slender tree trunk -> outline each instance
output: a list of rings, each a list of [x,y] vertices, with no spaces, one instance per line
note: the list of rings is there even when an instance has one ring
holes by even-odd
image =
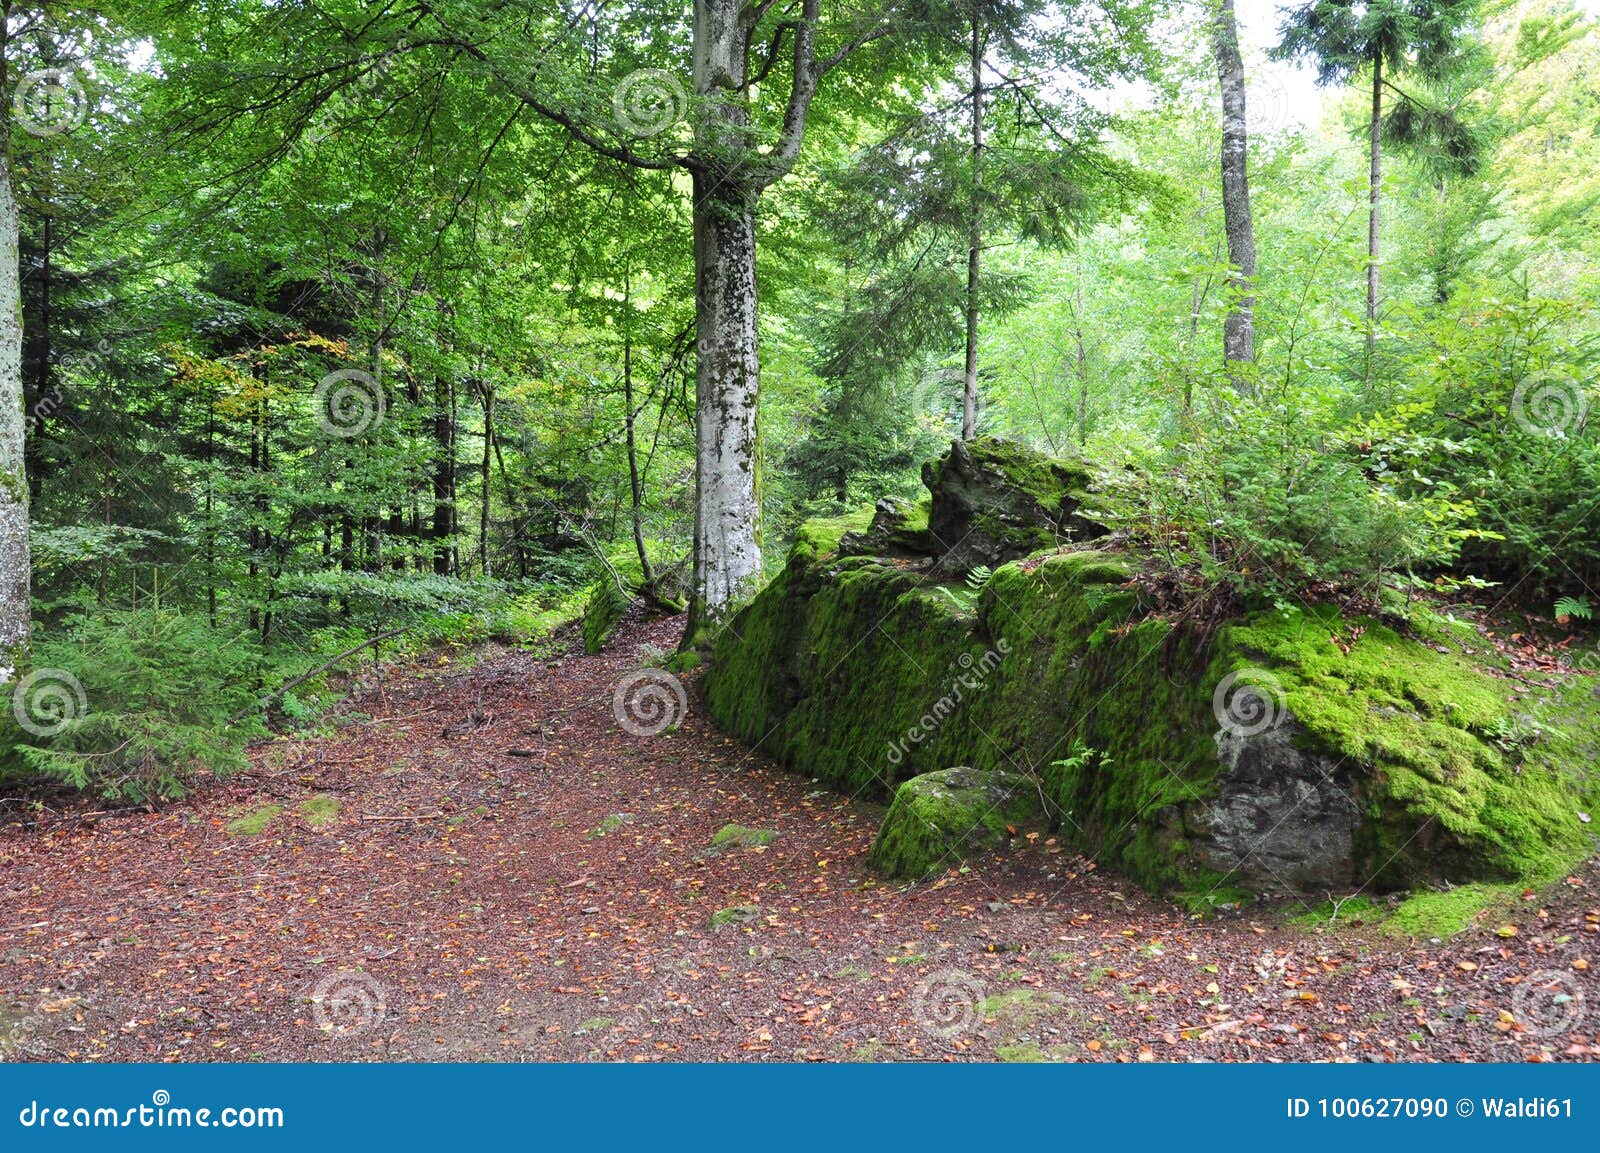
[[[1379,291],[1380,218],[1382,181],[1381,160],[1381,132],[1383,60],[1380,56],[1374,60],[1369,135],[1370,161],[1367,283],[1366,294],[1366,340],[1364,376],[1368,386],[1373,382]]]
[[[19,208],[11,180],[9,137],[11,117],[7,114],[0,125],[0,685],[20,678],[27,666],[30,637],[31,564],[29,538],[29,497],[25,460],[26,428],[23,397],[21,292],[19,254]],[[6,48],[4,31],[0,28],[0,92],[9,92],[10,86],[3,59]]]
[[[631,324],[625,323],[624,340],[623,380],[624,386],[626,447],[630,478],[630,515],[633,539],[640,562],[643,588],[648,596],[655,596],[655,579],[645,542],[642,516],[643,488],[638,459],[632,365]],[[631,322],[631,279],[625,275],[624,306],[628,309]]]
[[[448,575],[453,571],[451,538],[454,532],[455,443],[453,414],[454,408],[454,384],[441,375],[436,379],[434,425],[435,450],[436,454],[433,481],[432,537],[433,541],[433,569],[436,574]]]
[[[972,171],[967,278],[965,306],[965,359],[962,432],[962,440],[972,440],[976,434],[979,321],[980,317],[979,293],[981,276],[982,232],[981,204],[983,180],[984,134],[983,77],[984,44],[981,18],[975,15],[971,24],[971,151]]]
[[[699,644],[752,593],[761,576],[758,423],[759,376],[754,211],[759,191],[743,169],[748,147],[749,113],[741,97],[746,86],[750,31],[740,0],[701,0],[695,7],[693,87],[702,104],[693,169],[693,220],[697,318],[696,499],[693,599],[685,643]]]
[[[479,528],[480,532],[480,565],[482,576],[491,577],[490,531],[491,521],[491,468],[495,447],[495,394],[493,385],[483,380],[480,384],[484,416],[484,443],[480,466],[481,503]]]
[[[1213,24],[1213,44],[1222,96],[1223,132],[1221,156],[1224,220],[1230,267],[1230,306],[1224,324],[1224,354],[1235,388],[1247,395],[1253,390],[1248,374],[1237,368],[1253,361],[1253,283],[1256,259],[1248,175],[1248,143],[1245,78],[1238,40],[1234,0],[1220,0]]]

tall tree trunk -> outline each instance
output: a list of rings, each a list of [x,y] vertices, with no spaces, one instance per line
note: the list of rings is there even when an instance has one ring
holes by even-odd
[[[693,600],[685,643],[697,644],[724,621],[754,589],[761,576],[758,426],[759,377],[754,209],[760,189],[745,172],[750,116],[742,98],[746,87],[750,32],[741,0],[700,0],[695,9],[693,87],[701,103],[693,167],[693,221],[697,321],[696,494]]]
[[[25,460],[26,429],[23,398],[21,292],[19,254],[19,208],[11,180],[9,132],[11,119],[8,113],[0,127],[0,685],[20,678],[27,665],[30,636],[31,564],[29,538],[29,498]],[[10,90],[3,57],[6,49],[4,31],[0,28],[0,93]]]
[[[1383,61],[1381,55],[1374,60],[1369,133],[1370,164],[1369,177],[1368,261],[1367,266],[1365,366],[1364,371],[1365,382],[1370,385],[1373,379],[1376,338],[1379,284],[1380,217],[1382,181],[1381,162],[1381,132]]]
[[[1236,367],[1253,362],[1253,283],[1256,259],[1247,163],[1248,143],[1245,78],[1238,38],[1234,0],[1220,0],[1213,24],[1213,45],[1221,89],[1223,113],[1221,163],[1225,231],[1230,265],[1230,306],[1224,324],[1224,357],[1236,389],[1247,395],[1253,390],[1248,375]]]
[[[638,459],[632,364],[631,317],[631,276],[625,271],[624,305],[628,310],[624,328],[623,382],[624,386],[626,448],[630,478],[630,516],[633,539],[640,562],[642,586],[648,597],[655,597],[655,578],[646,546],[643,529],[643,488]]]
[[[971,157],[972,167],[967,278],[965,305],[965,361],[963,401],[962,440],[972,440],[976,434],[979,319],[979,293],[981,274],[982,234],[981,202],[983,181],[984,119],[982,74],[984,54],[982,19],[975,14],[971,23]]]
[[[451,540],[455,531],[455,434],[453,417],[455,404],[453,382],[442,375],[436,378],[434,423],[435,459],[433,482],[433,504],[431,534],[433,542],[433,570],[438,575],[450,575],[453,570],[453,556]]]
[[[491,576],[490,530],[491,522],[491,469],[495,448],[495,393],[493,385],[486,380],[481,380],[480,385],[484,418],[484,443],[480,466],[481,504],[479,530],[480,539],[479,548],[481,573],[486,578]]]

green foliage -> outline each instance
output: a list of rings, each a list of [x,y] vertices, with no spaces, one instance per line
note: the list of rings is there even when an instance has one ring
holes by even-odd
[[[224,774],[243,767],[245,742],[264,733],[260,698],[269,663],[236,634],[213,629],[201,618],[166,608],[81,615],[37,639],[33,656],[41,689],[52,683],[66,688],[51,700],[39,695],[36,707],[18,704],[23,717],[7,726],[9,771],[37,775],[114,799],[141,801],[178,796],[201,777]]]

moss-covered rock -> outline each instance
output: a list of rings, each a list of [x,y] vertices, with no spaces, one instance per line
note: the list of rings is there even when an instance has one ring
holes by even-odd
[[[613,634],[631,604],[631,600],[613,580],[603,579],[594,585],[582,619],[582,634],[585,651],[592,655],[600,652]]]
[[[966,859],[1002,848],[1021,826],[1042,826],[1046,821],[1036,782],[1023,774],[955,767],[918,776],[901,784],[881,826],[868,861],[878,870],[891,878],[920,879]]]
[[[1146,604],[1127,556],[1085,547],[1000,566],[968,611],[940,591],[935,573],[909,571],[877,557],[836,555],[840,537],[869,524],[870,511],[803,529],[785,568],[719,639],[703,683],[715,721],[803,772],[847,792],[896,799],[904,781],[954,765],[1035,776],[1064,837],[1151,887],[1188,892],[1199,902],[1250,891],[1388,890],[1419,882],[1538,881],[1557,874],[1593,846],[1579,814],[1596,806],[1600,706],[1581,683],[1558,688],[1539,740],[1508,739],[1519,727],[1500,681],[1433,636],[1425,644],[1373,620],[1341,617],[1335,610],[1266,610],[1226,623],[1203,643]]]
[[[939,571],[960,576],[982,565],[989,568],[1068,541],[1082,541],[1103,535],[1106,528],[1080,514],[1090,482],[1089,470],[1081,465],[1052,459],[1025,447],[999,438],[984,438],[969,442],[955,441],[948,456],[924,465],[923,482],[932,494],[926,535],[929,549],[938,555]]]
[[[916,503],[898,498],[890,497],[879,500],[874,509],[872,520],[865,530],[848,532],[842,536],[838,551],[841,556],[929,556],[933,551],[932,537],[929,532],[930,501],[927,497]]]
[[[730,824],[722,827],[711,839],[710,847],[714,852],[739,848],[752,848],[769,846],[779,835],[776,831],[749,827],[736,824]]]

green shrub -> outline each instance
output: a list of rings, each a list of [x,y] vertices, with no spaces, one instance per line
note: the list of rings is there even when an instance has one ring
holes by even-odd
[[[201,617],[161,609],[103,612],[77,617],[35,639],[31,675],[14,686],[3,737],[7,775],[43,777],[111,798],[136,801],[180,795],[197,773],[223,774],[243,767],[245,742],[264,733],[259,702],[267,669],[265,659],[247,638],[214,629]]]

